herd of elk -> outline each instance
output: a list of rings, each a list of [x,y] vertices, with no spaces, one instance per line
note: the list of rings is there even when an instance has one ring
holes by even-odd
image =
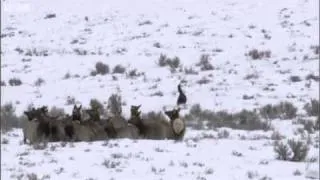
[[[183,119],[179,117],[180,108],[179,107],[169,111],[164,112],[169,119],[169,121],[164,118],[150,119],[141,117],[141,113],[140,109],[141,105],[137,106],[133,105],[131,107],[131,117],[127,120],[120,116],[114,116],[107,119],[101,119],[100,114],[98,109],[90,109],[82,110],[82,106],[74,105],[71,115],[67,115],[59,117],[52,117],[48,115],[48,109],[46,105],[39,108],[33,108],[24,112],[28,119],[23,123],[24,144],[28,139],[30,144],[42,142],[73,141],[75,142],[80,141],[91,141],[118,138],[141,139],[145,139],[160,140],[164,139],[181,140],[184,136],[186,127]],[[82,112],[87,113],[89,117],[87,119],[83,119]],[[179,97],[181,100],[181,90],[180,85],[178,85]],[[183,102],[179,101],[178,105],[186,102],[186,98],[184,94]]]

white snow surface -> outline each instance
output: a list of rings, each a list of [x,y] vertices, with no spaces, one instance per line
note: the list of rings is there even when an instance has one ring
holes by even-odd
[[[319,77],[319,54],[315,54],[311,46],[319,46],[319,0],[141,0],[137,1],[121,0],[1,0],[1,81],[7,84],[1,87],[1,105],[11,102],[16,106],[16,114],[20,115],[31,102],[36,106],[44,105],[62,107],[70,114],[73,105],[66,104],[68,96],[75,98],[76,102],[88,106],[90,99],[96,98],[103,102],[107,101],[110,95],[121,90],[124,114],[128,117],[130,106],[141,104],[141,112],[156,111],[175,105],[177,96],[177,84],[182,80],[187,81],[183,87],[188,99],[188,107],[198,103],[205,109],[234,111],[257,108],[269,103],[274,104],[285,100],[291,102],[299,108],[299,113],[304,113],[302,106],[312,98],[319,100],[319,82],[305,79],[310,73]],[[253,179],[294,180],[319,177],[319,146],[310,146],[308,158],[315,157],[318,161],[312,165],[308,162],[290,162],[276,160],[271,139],[272,132],[254,131],[250,132],[227,129],[231,135],[226,139],[217,138],[217,130],[195,131],[188,128],[185,139],[181,142],[141,140],[134,141],[129,139],[74,143],[49,143],[48,148],[36,151],[32,146],[21,144],[23,134],[19,128],[2,135],[1,154],[1,179],[27,179],[27,174],[35,173],[41,179],[113,179],[117,180],[152,179],[209,179],[232,180]],[[125,74],[89,75],[98,61],[110,65],[110,72],[118,63],[125,67],[127,72],[134,69],[145,74],[131,79]],[[276,120],[272,122],[275,129],[287,138],[296,137],[296,127],[291,120],[282,121]],[[169,68],[156,65],[161,53],[171,58],[180,57],[182,71],[171,73]],[[202,71],[196,66],[202,54],[208,54],[214,70]],[[255,60],[244,54],[253,49],[271,51],[271,57]],[[48,56],[26,56],[25,52],[29,49],[39,52],[47,51]],[[13,78],[19,78],[23,83],[19,86],[9,86],[9,80]],[[319,130],[310,136],[314,144],[319,144]],[[186,74],[183,69],[192,67],[198,75]],[[290,82],[290,76],[300,76],[301,82]],[[45,81],[41,86],[36,86],[35,82],[39,77]],[[86,55],[77,55],[76,49],[88,51]],[[205,77],[210,82],[204,85],[197,82]],[[244,77],[253,74],[258,76],[249,80]],[[49,14],[56,14],[55,18],[44,18]],[[164,96],[150,96],[161,91]],[[244,95],[253,96],[253,99],[243,99]],[[67,73],[71,74],[71,78],[64,78]],[[19,53],[16,49],[22,49],[24,53]],[[155,47],[154,43],[159,43],[160,47]],[[266,86],[274,90],[265,90]],[[302,175],[296,175],[297,169]],[[6,138],[9,143],[2,143]]]

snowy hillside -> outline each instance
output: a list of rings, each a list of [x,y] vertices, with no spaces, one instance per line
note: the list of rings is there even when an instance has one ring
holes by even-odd
[[[318,75],[318,58],[309,47],[318,45],[318,1],[262,1],[258,2],[252,1],[165,1],[153,0],[134,2],[124,1],[67,1],[3,1],[2,32],[6,36],[2,38],[2,79],[7,85],[10,78],[20,78],[23,85],[16,87],[6,86],[1,88],[2,103],[19,101],[17,112],[22,112],[30,102],[36,105],[49,104],[61,107],[65,105],[67,96],[71,96],[86,106],[91,98],[106,100],[119,87],[127,105],[143,103],[142,110],[146,111],[160,109],[165,105],[174,105],[176,101],[176,84],[183,79],[188,82],[185,90],[189,98],[189,104],[199,103],[210,109],[218,109],[237,110],[245,107],[250,108],[286,99],[300,104],[318,96],[318,83],[312,82],[310,88],[305,87],[305,77],[310,74]],[[89,76],[98,60],[109,65],[111,69],[117,64],[125,66],[128,71],[134,69],[145,73],[145,77],[133,79],[123,78],[126,76],[116,74],[117,81],[113,80],[112,75]],[[179,56],[183,67],[192,68],[200,73],[196,75],[187,75],[183,72],[171,74],[169,68],[160,68],[156,63],[161,53],[170,57]],[[201,54],[209,54],[211,63],[215,68],[211,71],[201,71],[194,65],[199,62]],[[255,48],[260,51],[270,50],[271,58],[260,60],[252,60],[244,54]],[[290,76],[298,76],[303,80],[294,84],[289,80]],[[35,87],[34,83],[39,77],[45,81],[43,86]],[[201,85],[196,82],[204,77],[211,82]],[[28,51],[34,49],[39,55],[26,56]],[[87,55],[77,55],[75,49],[86,51]],[[255,73],[258,77],[247,80],[245,76]],[[252,100],[242,100],[243,95],[254,96]],[[164,96],[149,96],[160,90]],[[56,14],[55,18],[44,18],[49,14]],[[262,90],[271,85],[274,91]],[[72,77],[68,79],[63,79],[68,72]],[[160,48],[154,47],[154,43],[160,43]],[[295,96],[292,100],[287,96]],[[17,48],[23,50],[20,54]],[[65,106],[70,111],[71,106]],[[44,57],[41,52],[48,54]],[[153,89],[154,84],[158,87]]]
[[[128,118],[130,106],[141,104],[141,112],[158,111],[175,105],[177,96],[177,86],[179,82],[184,81],[183,89],[188,97],[188,107],[197,104],[212,111],[225,110],[229,112],[237,112],[243,109],[249,110],[282,101],[292,102],[298,109],[298,115],[305,116],[304,105],[312,99],[319,99],[319,0],[236,0],[141,0],[137,1],[123,0],[54,0],[1,0],[1,105],[12,102],[16,108],[16,113],[20,116],[29,104],[63,107],[69,114],[75,102],[87,107],[91,99],[95,98],[106,103],[110,95],[120,91],[124,105],[124,115]],[[309,162],[293,162],[276,160],[273,145],[272,131],[244,131],[227,129],[230,135],[223,138],[217,135],[222,129],[199,131],[188,129],[183,142],[138,140],[112,140],[108,142],[78,143],[53,143],[45,150],[34,150],[31,146],[21,145],[22,133],[19,128],[2,136],[1,159],[1,179],[20,179],[16,176],[34,173],[40,178],[49,179],[223,179],[305,179],[308,174]],[[309,134],[304,132],[297,135],[298,125],[294,123],[298,119],[292,119],[287,121],[277,120],[272,121],[273,131],[279,132],[287,138],[304,136],[303,141],[311,140],[311,145],[307,159],[319,159],[319,131]],[[171,59],[179,59],[179,64],[161,67],[158,63],[161,54]],[[109,66],[109,72],[103,73],[95,68],[98,62]],[[206,56],[210,62],[200,63]],[[320,176],[318,171],[313,176]]]

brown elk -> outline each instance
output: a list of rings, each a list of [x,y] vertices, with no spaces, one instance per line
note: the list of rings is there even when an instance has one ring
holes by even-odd
[[[170,139],[179,140],[183,138],[185,131],[185,124],[184,122],[179,116],[180,109],[176,109],[169,111],[165,111],[165,113],[170,119],[170,121],[167,121],[161,114],[155,115],[159,117],[151,119],[142,119],[140,116],[141,113],[136,108],[132,108],[133,112],[136,114],[136,118],[131,118],[128,122],[135,125],[139,130],[140,131],[140,135],[142,138],[149,139],[157,140],[166,139]]]

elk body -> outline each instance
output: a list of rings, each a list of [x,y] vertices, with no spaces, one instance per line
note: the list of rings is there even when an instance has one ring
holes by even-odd
[[[141,111],[140,113],[139,108],[131,106],[131,113],[136,115],[135,116],[135,117],[130,119],[128,122],[134,125],[139,129],[141,138],[146,139],[158,140],[169,139],[179,140],[183,138],[185,131],[185,124],[183,120],[179,118],[179,113],[180,109],[169,111],[165,111],[165,114],[170,118],[170,122],[164,119],[149,119],[147,120],[140,117]]]
[[[29,144],[33,144],[34,142],[38,141],[37,132],[36,130],[39,123],[35,118],[35,114],[34,114],[36,110],[33,107],[33,109],[29,111],[25,111],[24,113],[27,117],[27,119],[24,119],[22,124],[23,136],[23,140],[24,144],[26,144],[28,139],[29,143]]]
[[[121,138],[138,139],[139,137],[139,130],[136,126],[132,124],[128,124],[128,122],[126,122],[126,120],[120,117],[113,117],[109,119],[107,123],[106,130],[108,132],[108,136],[111,138]]]
[[[106,138],[107,136],[102,127],[97,123],[90,120],[83,121],[81,114],[81,110],[82,106],[78,107],[75,104],[72,114],[72,119],[69,119],[67,124],[64,129],[69,138],[75,141],[85,141],[102,140]]]
[[[162,117],[149,118],[147,119],[141,118],[141,113],[140,109],[141,105],[137,106],[131,106],[131,115],[128,121],[119,115],[105,120],[100,119],[100,115],[97,109],[84,110],[89,115],[89,119],[83,120],[81,106],[77,107],[75,104],[71,116],[68,115],[62,118],[56,118],[48,116],[48,111],[46,106],[37,109],[33,108],[29,111],[25,111],[24,113],[27,117],[23,124],[24,144],[28,139],[30,144],[39,142],[76,141],[85,141],[104,140],[110,138],[146,139],[159,140],[167,139],[180,140],[184,137],[186,127],[184,120],[179,117],[180,108],[169,111],[165,111],[165,115],[169,117],[169,121]]]

